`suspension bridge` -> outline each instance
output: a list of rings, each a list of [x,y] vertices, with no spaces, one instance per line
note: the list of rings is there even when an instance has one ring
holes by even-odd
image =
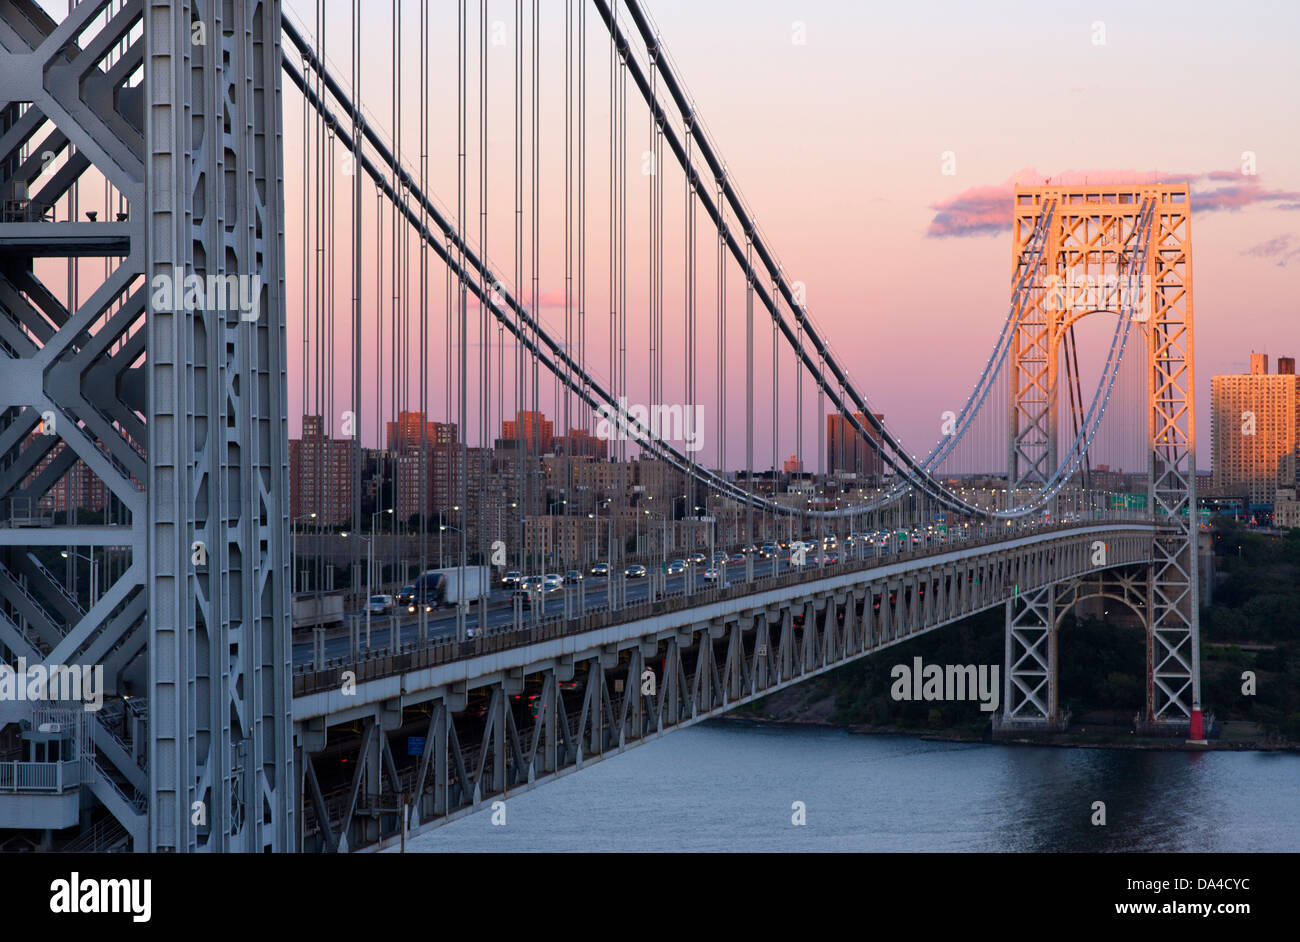
[[[72,5],[0,0],[0,655],[12,684],[32,674],[98,683],[99,709],[33,694],[0,698],[0,834],[42,835],[42,846],[163,851],[349,851],[381,849],[526,789],[985,609],[1004,609],[1006,643],[999,729],[1060,728],[1057,639],[1063,616],[1092,599],[1118,600],[1147,633],[1145,729],[1201,738],[1190,205],[1187,185],[1018,186],[1007,210],[1013,229],[1008,308],[985,316],[993,344],[963,406],[937,421],[933,447],[917,450],[881,417],[777,252],[781,234],[763,231],[642,0],[396,2],[381,14],[359,3],[92,0]],[[352,608],[370,603],[376,549],[400,541],[408,564],[378,582],[397,586],[433,564],[463,587],[474,570],[541,566],[528,541],[542,524],[564,534],[544,563],[578,576],[535,598],[480,586],[444,614],[430,605],[294,637],[294,589],[323,590],[342,552]],[[676,407],[693,422],[676,441],[629,403]],[[722,554],[668,566],[669,527]],[[292,436],[321,469],[327,447],[337,473],[290,476]],[[847,475],[829,464],[832,434],[870,458]],[[312,489],[337,512],[295,515],[292,494]],[[655,507],[630,468],[672,482]],[[531,433],[545,409],[562,424],[551,439]],[[1121,487],[1101,458],[1139,469]],[[1105,327],[1087,343],[1080,321],[1100,312]],[[664,535],[654,554],[643,550],[641,528]]]

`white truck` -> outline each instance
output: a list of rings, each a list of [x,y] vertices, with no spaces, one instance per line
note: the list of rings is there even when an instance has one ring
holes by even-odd
[[[473,600],[490,593],[492,584],[490,570],[488,566],[466,566],[463,570],[459,567],[450,567],[426,571],[419,576],[414,585],[414,600],[412,608],[421,604],[434,608],[448,607],[462,600]]]
[[[308,630],[318,627],[329,628],[342,626],[344,622],[344,598],[342,593],[315,593],[301,592],[294,595],[292,602],[292,626],[294,630]]]

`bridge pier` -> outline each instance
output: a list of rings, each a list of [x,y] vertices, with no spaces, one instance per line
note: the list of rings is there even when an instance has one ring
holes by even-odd
[[[1018,594],[1005,602],[1005,653],[1002,715],[998,725],[1000,729],[1058,730],[1062,727],[1059,706],[1058,643],[1056,609],[1056,585],[1050,584],[1042,588]]]

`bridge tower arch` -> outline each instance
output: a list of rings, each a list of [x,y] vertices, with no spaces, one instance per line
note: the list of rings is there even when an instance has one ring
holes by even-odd
[[[1058,466],[1060,394],[1059,363],[1063,335],[1081,314],[1075,302],[1081,286],[1100,286],[1111,302],[1097,305],[1095,296],[1086,297],[1089,310],[1132,301],[1135,325],[1145,341],[1147,477],[1146,508],[1160,528],[1152,542],[1145,610],[1148,649],[1144,725],[1155,730],[1189,730],[1195,739],[1201,736],[1193,356],[1192,250],[1189,187],[1185,184],[1108,184],[1104,185],[1019,187],[1014,190],[1013,285],[1043,213],[1052,212],[1044,252],[1027,290],[1019,294],[1010,354],[1008,495],[1048,482]],[[1054,628],[1059,598],[1055,587],[1006,603],[1006,688],[1019,699],[1005,701],[1003,720],[1018,725],[1051,725],[1059,720],[1054,698],[1056,675]],[[1135,299],[1117,298],[1125,265],[1140,248],[1145,248]],[[1149,228],[1139,224],[1146,205],[1154,209]]]

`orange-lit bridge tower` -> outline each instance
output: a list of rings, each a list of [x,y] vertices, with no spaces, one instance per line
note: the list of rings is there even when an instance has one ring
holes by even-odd
[[[1068,370],[1066,338],[1075,322],[1092,312],[1118,313],[1126,300],[1132,301],[1132,320],[1144,339],[1129,355],[1146,355],[1147,403],[1144,417],[1147,423],[1148,459],[1146,505],[1161,527],[1153,542],[1151,564],[1052,585],[1007,603],[1003,722],[1013,726],[1053,726],[1060,723],[1057,632],[1063,614],[1085,598],[1102,596],[1122,602],[1141,616],[1147,628],[1146,726],[1171,731],[1187,727],[1193,739],[1201,738],[1195,468],[1191,211],[1188,185],[1103,185],[1017,187],[1014,194],[1013,282],[1020,274],[1041,216],[1050,214],[1045,247],[1018,311],[1010,354],[1008,492],[1038,486],[1058,470],[1061,374]],[[1139,292],[1130,300],[1118,296],[1125,289]],[[1140,267],[1126,287],[1124,273]]]

